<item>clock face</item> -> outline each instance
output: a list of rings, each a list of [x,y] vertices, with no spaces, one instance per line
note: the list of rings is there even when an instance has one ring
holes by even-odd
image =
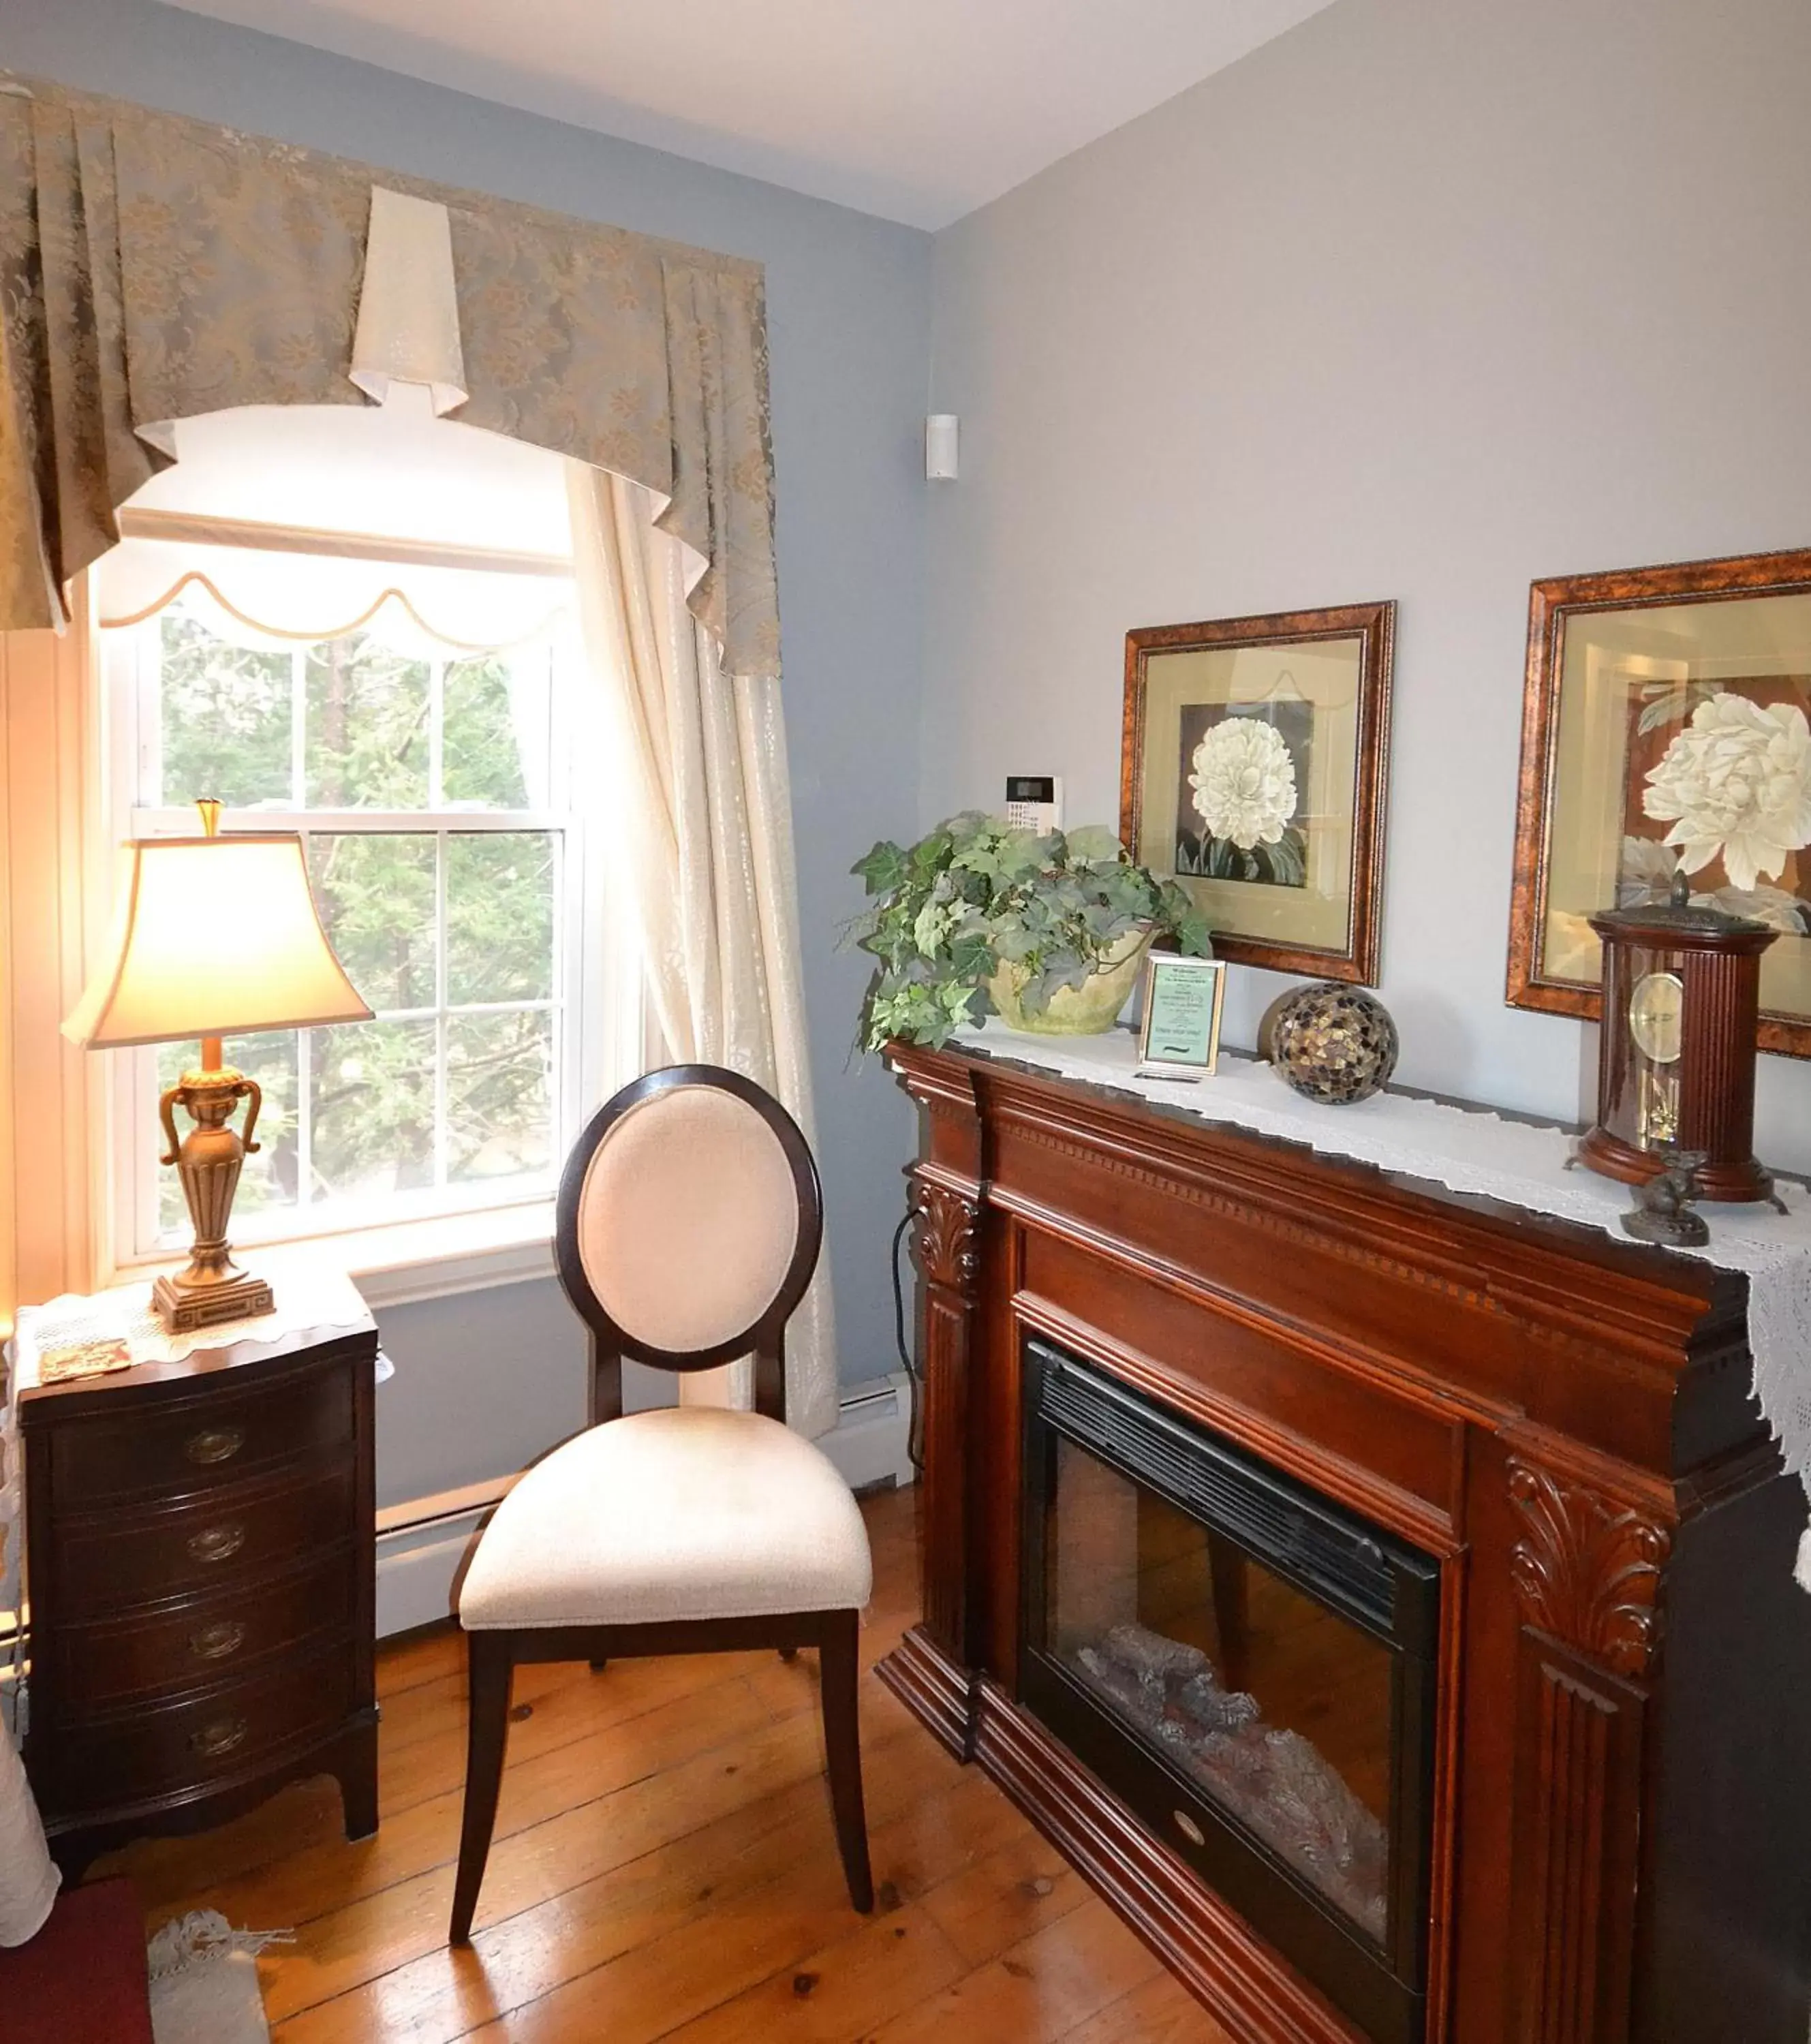
[[[1645,975],[1635,984],[1628,1004],[1628,1020],[1630,1033],[1637,1048],[1654,1064],[1671,1065],[1681,1056],[1682,1039],[1683,983],[1678,975],[1670,972],[1653,972]]]

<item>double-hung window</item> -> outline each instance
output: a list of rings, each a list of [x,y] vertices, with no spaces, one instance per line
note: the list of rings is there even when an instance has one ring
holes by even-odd
[[[399,600],[336,637],[287,637],[249,621],[198,578],[148,617],[104,632],[109,776],[116,836],[193,832],[198,797],[223,802],[222,828],[294,829],[302,836],[317,905],[330,942],[375,1019],[318,1029],[228,1037],[224,1053],[263,1089],[256,1154],[248,1158],[234,1212],[235,1239],[246,1243],[320,1234],[546,1200],[587,1093],[585,993],[598,986],[603,912],[584,853],[586,781],[575,763],[570,716],[575,661],[557,585],[544,586],[549,621],[519,643],[487,649],[436,640]],[[110,1107],[114,1262],[122,1265],[168,1254],[187,1239],[175,1174],[159,1166],[156,1097],[194,1058],[193,1044],[120,1054]]]

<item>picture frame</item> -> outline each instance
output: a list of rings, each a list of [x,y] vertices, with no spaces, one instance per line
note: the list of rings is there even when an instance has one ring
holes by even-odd
[[[1214,1075],[1217,1070],[1227,966],[1225,960],[1153,951],[1147,957],[1140,1029],[1138,1074],[1187,1082]]]
[[[1811,548],[1547,578],[1531,586],[1505,999],[1512,1006],[1596,1020],[1601,1014],[1601,943],[1586,920],[1594,912],[1663,901],[1682,870],[1691,900],[1764,920],[1782,933],[1763,959],[1759,1047],[1786,1055],[1811,1057]],[[1762,763],[1767,770],[1747,784],[1771,792],[1743,809],[1736,776]]]
[[[1395,605],[1381,602],[1131,630],[1126,636],[1120,833],[1131,857],[1185,887],[1210,921],[1218,959],[1367,986],[1377,982]]]

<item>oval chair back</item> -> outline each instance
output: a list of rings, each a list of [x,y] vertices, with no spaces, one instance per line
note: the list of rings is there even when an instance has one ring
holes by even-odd
[[[815,1165],[802,1131],[782,1105],[755,1082],[720,1066],[687,1063],[650,1072],[624,1087],[590,1121],[569,1155],[559,1192],[555,1247],[559,1279],[592,1337],[591,1424],[620,1416],[622,1358],[682,1373],[711,1369],[752,1354],[755,1360],[755,1408],[769,1418],[785,1420],[784,1331],[814,1272],[821,1242],[822,1197]]]

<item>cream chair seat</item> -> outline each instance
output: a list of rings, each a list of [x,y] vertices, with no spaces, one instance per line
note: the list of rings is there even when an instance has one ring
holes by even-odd
[[[459,1600],[459,1621],[467,1631],[713,1619],[862,1608],[872,1592],[870,1551],[860,1512],[842,1478],[823,1453],[782,1425],[759,1414],[695,1406],[644,1412],[581,1433],[526,1471],[496,1510],[464,1578]]]
[[[556,1208],[556,1264],[564,1291],[591,1334],[590,1426],[524,1473],[481,1531],[457,1593],[469,1664],[468,1748],[463,1816],[449,1938],[467,1942],[492,1837],[506,1754],[513,1669],[521,1662],[587,1659],[596,1670],[619,1657],[773,1647],[790,1659],[802,1647],[816,1647],[832,1812],[849,1893],[858,1911],[873,1908],[858,1731],[858,1622],[872,1585],[866,1531],[855,1501],[826,1456],[785,1427],[784,1331],[810,1280],[821,1243],[821,1195],[808,1145],[782,1106],[752,1082],[716,1067],[685,1065],[646,1075],[621,1092],[591,1120],[567,1161]],[[683,1374],[752,1358],[755,1412],[696,1404],[623,1416],[621,1367],[623,1357]]]

